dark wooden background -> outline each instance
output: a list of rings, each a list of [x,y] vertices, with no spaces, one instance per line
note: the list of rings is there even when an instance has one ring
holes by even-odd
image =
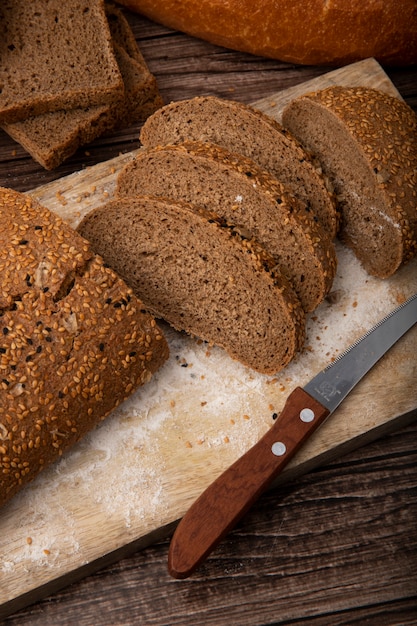
[[[417,410],[411,424],[297,480],[293,483],[265,495],[194,576],[186,581],[175,581],[168,576],[166,566],[168,539],[121,560],[6,618],[3,623],[9,626],[32,626],[183,625],[249,626],[270,624],[323,626],[332,625],[404,626],[417,623]],[[164,102],[208,93],[250,102],[327,72],[330,68],[296,66],[223,49],[167,29],[126,11],[150,70],[156,75]],[[0,185],[25,191],[64,175],[138,147],[138,126],[95,141],[53,172],[46,172],[0,130]],[[415,68],[384,68],[407,102],[417,111],[417,72]]]

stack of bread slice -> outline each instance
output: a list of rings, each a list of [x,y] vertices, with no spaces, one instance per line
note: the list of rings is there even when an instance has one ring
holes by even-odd
[[[0,21],[5,28],[3,63],[0,72],[0,126],[18,142],[46,169],[56,168],[79,148],[106,132],[137,122],[141,123],[162,104],[155,78],[149,70],[127,21],[120,10],[111,5],[104,5],[104,0],[71,0],[61,3],[46,3],[36,0],[29,3],[21,0],[9,0],[0,7]]]
[[[129,283],[149,310],[175,327],[223,348],[235,359],[262,373],[274,374],[287,365],[304,345],[306,316],[320,304],[330,290],[336,272],[336,256],[333,243],[337,219],[333,196],[320,172],[300,145],[267,118],[250,107],[216,98],[207,99],[211,113],[200,107],[201,98],[162,107],[146,121],[140,138],[146,146],[119,176],[115,199],[89,214],[79,226],[80,233],[91,242],[96,252]],[[196,130],[204,124],[208,128],[216,128],[218,140]],[[165,122],[169,116],[177,138],[167,131]],[[249,149],[260,142],[259,159]],[[277,169],[285,173],[286,183],[278,179]],[[235,118],[234,127],[228,120]]]

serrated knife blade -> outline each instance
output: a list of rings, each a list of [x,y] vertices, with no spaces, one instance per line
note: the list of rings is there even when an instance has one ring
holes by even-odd
[[[273,425],[261,439],[211,484],[192,505],[179,524],[171,541],[168,558],[168,571],[175,578],[187,578],[205,559],[279,474],[307,439],[340,404],[364,376],[395,343],[417,323],[417,293],[386,316],[302,388],[296,387],[289,396],[281,413]]]

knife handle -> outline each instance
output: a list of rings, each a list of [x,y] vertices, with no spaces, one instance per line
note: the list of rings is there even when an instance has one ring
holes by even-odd
[[[309,436],[313,433],[329,414],[328,410],[298,386],[289,396],[282,411],[274,424],[261,439],[212,483],[193,504],[180,522],[171,541],[168,558],[168,572],[175,578],[187,578],[202,562],[223,538],[236,524],[283,469]]]

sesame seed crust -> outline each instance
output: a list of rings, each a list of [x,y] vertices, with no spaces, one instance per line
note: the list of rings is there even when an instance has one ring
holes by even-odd
[[[105,266],[101,258],[93,254],[88,243],[60,219],[26,195],[0,187],[0,506],[8,500],[27,483],[96,425],[133,391],[148,380],[168,356],[167,344],[153,317],[143,312],[143,305],[117,275]]]
[[[284,113],[284,123],[295,132],[299,131],[306,136],[306,114],[308,101],[316,107],[314,117],[322,115],[337,132],[336,122],[345,129],[356,153],[354,157],[345,153],[344,158],[351,163],[353,169],[360,164],[363,180],[372,201],[367,203],[376,207],[367,217],[360,205],[362,198],[357,203],[349,190],[351,183],[343,183],[342,175],[335,171],[330,174],[332,179],[339,178],[335,186],[339,197],[344,224],[342,228],[342,237],[355,251],[369,272],[383,278],[393,274],[401,265],[407,262],[417,254],[417,115],[404,101],[372,88],[334,86],[320,91],[304,95],[289,105]],[[364,222],[365,237],[361,240],[358,225],[362,216],[382,232],[384,227],[392,232],[385,238],[391,242],[385,245],[391,257],[385,264],[376,260],[376,253],[385,251],[367,247],[373,240]],[[328,158],[323,154],[324,170]],[[311,138],[311,125],[308,131]]]

